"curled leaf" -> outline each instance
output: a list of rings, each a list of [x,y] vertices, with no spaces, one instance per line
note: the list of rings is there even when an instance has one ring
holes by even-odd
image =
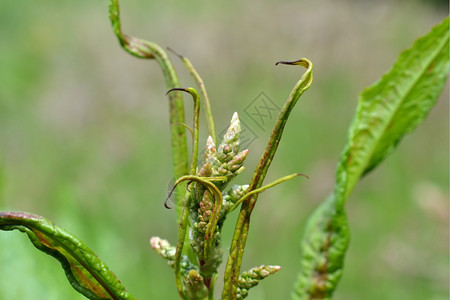
[[[172,52],[180,58],[188,71],[194,79],[202,95],[205,105],[205,111],[208,129],[209,134],[215,142],[216,139],[215,126],[212,114],[210,101],[203,80],[192,64],[189,59],[179,54],[170,48],[166,48]]]
[[[17,229],[26,233],[35,247],[43,252],[56,258],[61,264],[69,281],[75,290],[82,294],[89,299],[135,299],[132,295],[128,293],[123,285],[109,269],[104,262],[99,259],[95,253],[75,237],[45,218],[35,215],[22,212],[0,212],[0,230],[12,230]]]

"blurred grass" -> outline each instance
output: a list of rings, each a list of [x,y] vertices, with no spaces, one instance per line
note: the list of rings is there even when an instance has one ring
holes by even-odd
[[[148,239],[156,234],[175,243],[176,231],[174,211],[166,211],[162,205],[171,176],[170,146],[165,88],[156,62],[134,59],[121,50],[110,29],[106,1],[55,1],[23,2],[3,0],[0,4],[0,144],[2,159],[0,209],[29,211],[47,217],[82,239],[103,258],[129,290],[140,299],[177,299],[172,270],[149,248]],[[226,127],[234,110],[257,133],[258,138],[251,146],[246,170],[237,183],[246,183],[270,133],[258,128],[242,111],[262,91],[280,106],[303,70],[284,66],[273,67],[276,61],[309,57],[315,65],[315,82],[293,112],[268,179],[299,171],[310,175],[311,179],[289,182],[263,194],[254,213],[243,268],[261,264],[280,264],[283,270],[251,291],[249,299],[288,299],[298,268],[298,245],[306,217],[332,188],[335,163],[343,146],[359,92],[387,70],[400,52],[442,19],[448,11],[425,2],[407,1],[232,1],[215,4],[198,1],[134,1],[121,2],[124,31],[173,48],[190,58],[204,78],[213,104],[218,131]],[[348,204],[352,238],[343,278],[334,299],[448,299],[448,91],[447,87],[439,102],[423,125],[401,143],[398,150],[377,170],[361,182]],[[24,235],[17,232],[0,232],[0,299],[82,299],[68,284],[57,262],[35,250]],[[224,248],[226,253],[234,223],[230,220],[224,231]],[[176,62],[183,85],[193,85],[180,63]],[[203,122],[203,141],[207,129]]]

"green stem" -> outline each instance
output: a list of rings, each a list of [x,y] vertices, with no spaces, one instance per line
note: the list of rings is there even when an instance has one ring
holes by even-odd
[[[187,227],[188,229],[188,224],[189,208],[191,204],[192,198],[191,194],[187,193],[186,197],[181,213],[178,229],[178,240],[175,257],[174,264],[175,279],[177,288],[179,294],[182,299],[187,299],[182,283],[181,268],[181,261],[183,248],[186,237]]]
[[[264,186],[254,190],[247,193],[243,196],[229,209],[227,213],[230,213],[236,209],[239,205],[250,197],[255,194],[259,194],[268,189],[274,186],[294,178],[301,175],[309,179],[310,178],[306,175],[301,173],[297,173],[289,175],[288,175],[278,179]]]
[[[279,115],[265,150],[256,168],[248,190],[250,192],[261,187],[278,146],[286,123],[290,113],[300,97],[311,85],[313,77],[312,71],[313,67],[312,63],[306,58],[291,62],[281,61],[276,64],[299,65],[308,69],[294,87]],[[236,299],[237,295],[237,284],[243,255],[248,233],[251,213],[256,203],[258,196],[257,192],[243,202],[234,233],[229,255],[225,269],[224,284],[222,299],[226,300]]]

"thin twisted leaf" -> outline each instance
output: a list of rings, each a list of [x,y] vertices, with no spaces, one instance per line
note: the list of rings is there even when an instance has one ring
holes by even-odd
[[[329,299],[336,288],[342,274],[345,256],[349,239],[349,233],[344,209],[344,205],[356,183],[362,176],[372,170],[392,152],[403,136],[416,128],[424,119],[435,103],[445,83],[449,68],[449,48],[448,17],[427,35],[417,40],[411,48],[401,53],[393,68],[376,83],[361,94],[355,117],[349,131],[349,140],[341,156],[336,175],[336,183],[333,195],[320,206],[316,210],[310,218],[301,245],[301,270],[295,288],[294,299]]]
[[[192,131],[193,142],[192,157],[191,161],[190,174],[193,175],[196,173],[196,170],[198,158],[199,131],[199,126],[200,104],[200,99],[198,94],[194,88],[189,87],[187,88],[173,88],[168,91],[166,95],[172,92],[177,91],[181,91],[191,94],[194,104],[193,125],[193,129],[188,129]]]
[[[97,257],[95,253],[75,237],[56,225],[42,217],[31,214],[20,212],[0,212],[0,230],[12,230],[17,229],[26,233],[35,247],[43,252],[56,258],[61,264],[70,283],[74,289],[85,296],[90,299],[137,299],[129,294],[121,283],[105,264]]]
[[[313,78],[313,65],[308,59],[304,58],[299,60],[290,62],[281,61],[276,64],[300,65],[308,69],[296,84],[290,94],[278,117],[265,150],[256,168],[251,182],[249,186],[248,193],[261,187],[279,144],[285,126],[288,118],[293,108],[302,94],[311,86]],[[243,202],[239,216],[236,225],[225,270],[224,281],[224,286],[222,294],[222,299],[237,299],[237,283],[243,255],[248,233],[251,213],[256,203],[258,196],[258,192]]]
[[[203,80],[188,58],[184,56],[179,54],[172,49],[168,48],[169,51],[171,51],[180,58],[188,71],[194,79],[196,83],[200,90],[202,96],[204,100],[205,108],[205,112],[208,130],[209,136],[211,136],[215,144],[216,142],[216,135],[215,126],[212,113],[211,106],[208,94]]]
[[[157,44],[133,37],[127,35],[122,32],[121,27],[119,5],[118,0],[109,0],[109,13],[114,33],[117,37],[121,46],[130,54],[139,58],[155,59],[158,63],[163,73],[168,89],[179,88],[180,86],[178,78],[173,65],[165,51]],[[182,94],[179,91],[169,94],[169,106],[171,130],[172,153],[174,173],[176,179],[187,174],[188,174],[188,166],[187,143],[184,129],[180,126],[173,126],[176,124],[184,124],[184,108]],[[182,193],[177,193],[176,196],[177,203],[181,203],[182,198]],[[179,217],[181,211],[181,207],[177,211]]]

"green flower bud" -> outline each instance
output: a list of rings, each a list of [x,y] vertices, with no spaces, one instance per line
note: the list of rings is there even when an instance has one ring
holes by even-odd
[[[176,247],[170,245],[168,241],[160,238],[158,237],[152,237],[150,240],[151,247],[162,257],[168,260],[174,261],[173,260],[175,259]]]
[[[262,265],[261,266],[253,268],[246,272],[241,273],[238,279],[237,299],[244,299],[248,294],[248,290],[253,287],[257,285],[259,281],[280,270],[281,268],[280,266]]]
[[[199,274],[197,270],[193,269],[191,269],[184,277],[184,283],[186,291],[186,293],[189,299],[201,300],[206,298],[208,295],[208,290],[204,283],[204,281],[203,277]]]
[[[233,203],[237,202],[240,198],[244,196],[248,189],[249,185],[233,185],[230,190],[228,190],[224,196],[225,200]]]
[[[212,170],[217,169],[220,164],[220,162],[217,158],[216,147],[213,138],[210,136],[208,136],[204,157],[205,164],[209,164]]]
[[[223,163],[229,162],[237,153],[239,150],[240,141],[239,141],[241,130],[239,118],[237,113],[235,112],[233,116],[228,129],[223,138],[222,142],[219,146],[217,152],[217,157],[220,162]]]

